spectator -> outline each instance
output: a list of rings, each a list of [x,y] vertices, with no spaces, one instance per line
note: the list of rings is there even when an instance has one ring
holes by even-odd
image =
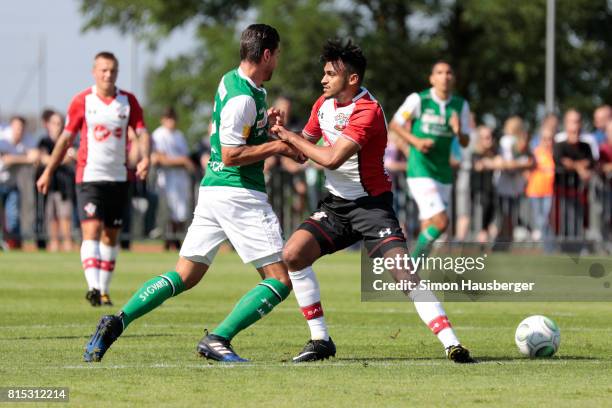
[[[471,155],[471,162],[472,171],[470,174],[470,181],[471,195],[470,200],[472,204],[472,208],[478,210],[474,212],[473,219],[477,222],[476,226],[478,230],[477,241],[482,244],[489,242],[491,238],[496,235],[496,229],[493,223],[495,214],[496,199],[496,195],[493,183],[493,177],[494,171],[499,165],[499,159],[496,154],[495,144],[492,129],[485,126],[479,126],[476,130],[477,137],[473,152]]]
[[[560,143],[566,141],[568,136],[567,135],[568,131],[567,129],[568,115],[570,116],[569,121],[574,125],[578,125],[579,137],[579,141],[587,143],[590,147],[591,151],[591,155],[594,160],[598,160],[599,156],[599,151],[598,144],[595,138],[592,134],[582,133],[582,124],[581,126],[582,116],[578,111],[574,109],[570,109],[565,113],[564,118],[564,131],[556,134],[555,138],[555,142]]]
[[[170,218],[165,244],[167,250],[173,246],[178,250],[181,244],[179,238],[183,231],[190,214],[189,207],[191,192],[191,174],[196,170],[190,158],[188,146],[182,132],[177,129],[177,116],[174,108],[168,108],[162,113],[161,124],[153,133],[153,146],[152,163],[157,166],[157,186],[165,198]]]
[[[62,237],[61,249],[65,251],[71,251],[73,246],[72,235],[72,224],[73,202],[75,197],[74,166],[76,155],[75,148],[70,147],[61,164],[57,169],[51,180],[45,206],[45,217],[49,241],[48,249],[52,252],[57,252],[60,248],[60,234]],[[38,145],[40,153],[41,164],[45,166],[49,163],[52,151],[63,129],[64,123],[63,117],[58,113],[52,113],[47,122],[47,128],[48,134],[42,138]]]
[[[534,228],[532,232],[532,239],[535,241],[543,240],[545,252],[550,252],[552,249],[550,238],[549,217],[554,189],[555,169],[555,164],[553,154],[554,134],[553,127],[544,127],[544,124],[540,132],[540,140],[538,145],[533,152],[535,163],[534,169],[530,172],[526,189],[526,195],[529,199],[531,206],[532,214],[534,222]]]
[[[10,121],[10,128],[4,132],[4,136],[0,141],[0,202],[4,208],[6,224],[4,225],[6,246],[10,249],[16,249],[21,248],[20,207],[20,192],[17,185],[17,176],[20,166],[34,164],[38,159],[38,154],[35,148],[35,143],[34,139],[25,133],[25,128],[26,122],[24,118],[19,116],[13,116]]]
[[[593,136],[599,145],[606,143],[606,128],[608,124],[612,121],[612,107],[608,105],[602,105],[595,110],[593,116],[593,124],[595,129],[593,133]]]
[[[603,186],[603,201],[602,205],[603,209],[603,237],[607,247],[608,252],[612,254],[612,180],[612,119],[607,124],[605,129],[606,133],[606,141],[600,145],[600,151],[599,168],[604,181]]]
[[[540,135],[543,129],[550,129],[555,136],[558,132],[559,124],[559,119],[557,115],[551,112],[546,114],[543,119],[540,128],[540,133],[534,134],[531,139],[530,143],[530,147],[532,151],[536,148],[539,144]]]
[[[38,249],[43,250],[47,248],[46,219],[45,211],[46,203],[46,197],[35,190],[35,215],[34,230],[37,247]],[[50,109],[44,109],[41,115],[41,125],[43,132],[39,138],[41,140],[49,136],[48,126],[49,120],[55,112]],[[41,175],[44,170],[44,165],[43,167],[40,162],[35,171],[35,180]]]
[[[516,115],[507,119],[504,125],[504,134],[500,140],[499,159],[499,168],[495,178],[496,188],[500,209],[500,232],[498,236],[498,245],[505,245],[514,239],[514,227],[520,224],[527,225],[519,217],[519,211],[525,188],[526,180],[524,172],[533,166],[533,158],[529,150],[528,135],[524,127],[523,120]]]
[[[469,231],[471,203],[470,202],[470,179],[472,159],[471,157],[478,139],[476,120],[473,111],[470,115],[470,142],[466,148],[461,149],[457,138],[453,140],[452,153],[458,161],[457,165],[458,169],[455,185],[455,193],[454,197],[455,201],[456,220],[455,237],[460,242],[464,241],[467,237]]]
[[[556,144],[554,148],[554,156],[556,169],[555,182],[555,191],[554,218],[556,232],[566,237],[570,237],[581,240],[588,220],[587,208],[587,183],[591,177],[594,163],[593,150],[587,142],[581,140],[581,116],[576,110],[570,109],[564,116],[564,123],[566,139]]]

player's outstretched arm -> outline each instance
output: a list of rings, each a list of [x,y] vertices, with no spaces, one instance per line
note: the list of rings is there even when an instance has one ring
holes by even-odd
[[[360,149],[360,146],[355,142],[345,137],[340,137],[334,146],[320,146],[313,144],[299,135],[286,129],[281,126],[275,126],[272,130],[280,139],[288,142],[307,157],[323,167],[333,170],[338,168]]]
[[[48,163],[43,172],[37,181],[36,185],[39,192],[43,194],[47,194],[52,175],[63,160],[66,153],[72,143],[72,135],[65,131],[59,136]]]
[[[280,140],[275,140],[259,145],[242,145],[234,147],[224,146],[221,147],[222,153],[222,160],[225,166],[242,166],[247,165],[261,161],[271,156],[278,154],[289,157],[297,161],[300,161],[300,153],[286,143]]]

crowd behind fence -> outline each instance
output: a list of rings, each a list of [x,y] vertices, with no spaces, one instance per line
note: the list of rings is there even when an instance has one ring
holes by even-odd
[[[474,243],[501,250],[510,248],[513,243],[521,242],[544,251],[599,252],[612,252],[612,111],[608,107],[608,120],[593,133],[586,134],[581,131],[581,116],[574,110],[567,111],[563,120],[564,132],[558,132],[559,120],[553,115],[546,116],[536,134],[529,137],[520,118],[512,117],[507,120],[499,137],[494,137],[493,130],[484,126],[475,127],[468,148],[454,148],[450,161],[456,173],[448,206],[450,225],[444,240],[455,243]],[[74,194],[65,194],[60,187],[56,198],[51,194],[45,197],[36,192],[35,181],[50,151],[48,137],[29,140],[23,135],[21,151],[6,136],[12,128],[5,127],[4,136],[0,135],[0,207],[3,248],[14,246],[14,218],[18,218],[18,240],[34,240],[40,248],[49,248],[49,237],[64,227],[50,224],[49,219],[62,212],[61,200],[72,200],[71,213],[67,215],[70,239],[80,238]],[[147,181],[131,183],[131,205],[126,207],[126,223],[120,239],[126,249],[133,240],[164,239],[167,247],[178,247],[188,222],[173,222],[171,205],[178,197],[168,195],[159,179],[163,174],[163,160],[156,160]],[[270,201],[280,220],[287,235],[314,210],[325,193],[323,170],[312,163],[300,165],[285,158],[272,158],[266,161],[266,174]],[[407,187],[405,169],[408,150],[395,135],[390,134],[385,164],[393,184],[395,210],[407,236],[411,239],[417,235],[420,227],[417,207]],[[182,176],[190,187],[180,195],[180,201],[188,204],[188,213],[194,208],[198,188],[210,150],[203,143],[186,161]],[[74,163],[67,159],[65,163],[69,175]],[[31,149],[38,150],[38,155],[30,155]],[[15,193],[18,197],[18,208],[15,202]],[[59,250],[56,243],[50,249]]]

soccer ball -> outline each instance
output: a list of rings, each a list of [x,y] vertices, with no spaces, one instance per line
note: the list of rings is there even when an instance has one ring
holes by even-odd
[[[554,321],[544,316],[538,315],[533,315],[525,319],[518,325],[515,335],[515,342],[519,349],[520,353],[531,358],[542,357],[551,357],[558,350],[560,343],[560,330]]]

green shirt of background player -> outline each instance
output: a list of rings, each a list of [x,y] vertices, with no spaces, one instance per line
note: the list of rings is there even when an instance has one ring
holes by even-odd
[[[439,61],[434,64],[429,78],[432,88],[409,95],[395,114],[390,124],[390,129],[409,145],[407,173],[407,183],[411,194],[418,206],[421,223],[421,231],[412,254],[415,257],[428,254],[432,243],[447,229],[449,221],[446,210],[448,206],[452,181],[452,170],[450,164],[450,153],[453,140],[457,136],[462,147],[466,147],[469,142],[469,105],[465,99],[453,93],[455,80],[452,68],[447,62]]]

